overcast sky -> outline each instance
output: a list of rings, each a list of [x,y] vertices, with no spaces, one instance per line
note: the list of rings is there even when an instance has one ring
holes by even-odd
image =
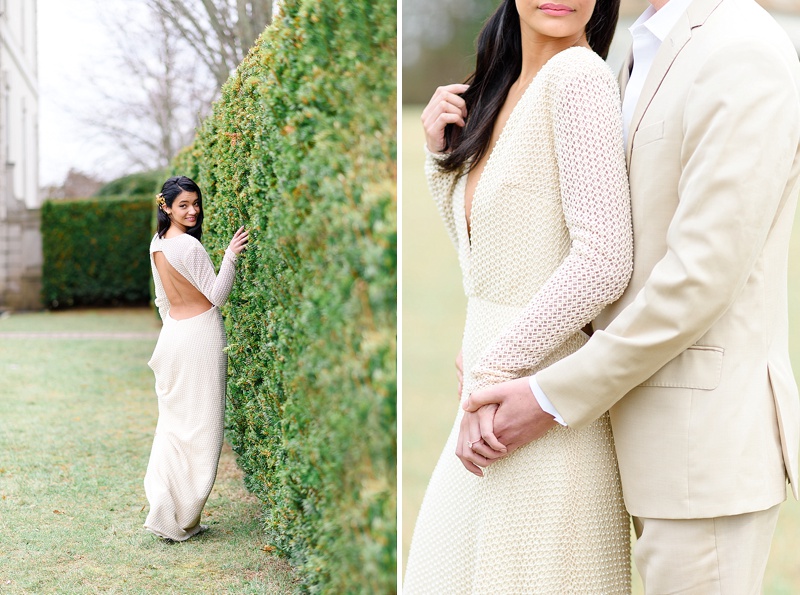
[[[104,145],[81,125],[78,115],[83,113],[99,100],[91,88],[85,84],[86,77],[102,70],[106,57],[114,50],[113,33],[103,24],[100,12],[129,4],[131,0],[38,0],[38,14],[40,154],[40,186],[61,183],[71,167],[109,180],[124,172],[113,147]]]

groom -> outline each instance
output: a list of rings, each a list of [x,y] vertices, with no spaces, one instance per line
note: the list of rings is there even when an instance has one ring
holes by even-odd
[[[650,0],[652,5],[632,27],[635,46],[621,77],[634,228],[634,273],[626,293],[594,322],[595,334],[581,350],[528,378],[521,378],[473,393],[465,407],[488,420],[497,405],[492,432],[510,451],[541,436],[557,422],[578,429],[610,409],[624,495],[638,537],[633,554],[648,593],[759,593],[780,504],[785,498],[787,477],[798,496],[797,456],[800,439],[800,405],[788,354],[787,251],[800,184],[800,68],[797,54],[781,28],[752,0]]]

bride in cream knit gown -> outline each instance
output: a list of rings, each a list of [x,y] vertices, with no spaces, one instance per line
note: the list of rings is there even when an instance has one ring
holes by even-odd
[[[213,486],[223,440],[227,363],[225,330],[218,307],[224,304],[234,282],[236,257],[246,246],[248,235],[243,228],[236,232],[225,254],[218,275],[200,240],[203,216],[201,191],[191,179],[181,176],[168,179],[158,197],[158,232],[151,242],[150,253],[157,305],[163,326],[149,365],[155,373],[159,415],[144,484],[150,507],[144,526],[158,537],[182,542],[207,528],[200,523],[201,512]]]
[[[619,94],[615,79],[603,60],[583,43],[567,42],[542,58],[529,85],[522,74],[510,85],[485,152],[468,152],[462,168],[446,169],[459,144],[441,134],[445,123],[463,127],[462,147],[470,133],[466,112],[470,105],[465,84],[440,88],[423,115],[429,147],[445,152],[427,152],[425,169],[431,191],[458,254],[468,304],[463,340],[464,398],[477,389],[519,376],[511,370],[525,369],[526,376],[581,347],[587,337],[580,329],[621,294],[630,277],[632,254],[630,207],[623,147]],[[428,486],[413,535],[404,584],[404,594],[626,593],[630,591],[629,519],[623,504],[608,414],[579,431],[559,426],[483,470],[483,478],[470,473],[456,456],[463,411],[459,408],[453,429]],[[499,27],[521,29],[523,54],[531,34],[550,33],[548,16],[524,0],[506,0],[485,27],[481,37]],[[618,2],[573,1],[582,34],[590,15],[598,15],[614,26]],[[597,53],[606,54],[610,40],[596,33],[589,39]],[[478,42],[478,68],[470,86],[479,85],[482,43]],[[528,56],[523,56],[521,69],[525,74]]]

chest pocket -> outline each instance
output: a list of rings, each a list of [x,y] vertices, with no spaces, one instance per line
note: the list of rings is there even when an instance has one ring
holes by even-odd
[[[653,142],[657,141],[663,138],[664,134],[664,120],[651,124],[650,124],[636,131],[633,140],[633,151]]]

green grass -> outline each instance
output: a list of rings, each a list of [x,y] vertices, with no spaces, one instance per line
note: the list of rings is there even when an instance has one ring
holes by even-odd
[[[142,484],[157,416],[153,374],[146,365],[156,340],[8,338],[0,335],[0,593],[291,593],[294,589],[294,577],[286,564],[263,550],[259,502],[245,491],[233,453],[225,446],[214,488],[202,516],[210,531],[185,543],[167,544],[141,528],[148,509]],[[150,309],[92,310],[16,315],[0,317],[0,331],[28,331],[157,332],[160,326]]]
[[[402,551],[403,569],[417,514],[428,479],[449,433],[457,406],[454,360],[459,348],[465,313],[465,304],[456,254],[445,232],[427,189],[423,173],[423,136],[419,118],[422,109],[408,107],[403,110],[403,191],[402,214],[403,245],[402,276],[403,281],[402,416]],[[790,499],[782,508],[764,584],[764,594],[780,595],[800,592],[800,565],[797,561],[797,550],[800,545],[800,503]],[[790,265],[790,304],[794,305],[790,318],[790,329],[797,329],[800,322],[800,231],[800,215],[796,223],[791,252],[795,256]],[[795,370],[800,370],[800,340],[795,332],[792,336],[792,353]],[[640,579],[634,570],[634,593],[642,593]]]
[[[161,325],[156,314],[148,309],[124,307],[126,308],[87,309],[76,309],[30,313],[20,313],[12,315],[6,313],[0,316],[0,332],[107,332],[134,333],[145,332],[158,333]]]

